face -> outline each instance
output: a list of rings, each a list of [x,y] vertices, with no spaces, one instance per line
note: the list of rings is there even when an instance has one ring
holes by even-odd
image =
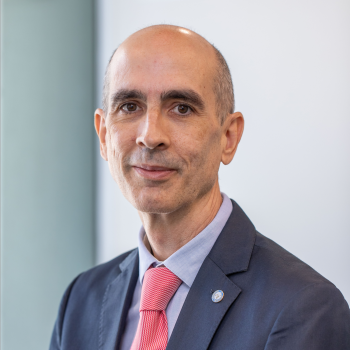
[[[190,41],[181,42],[167,41],[166,37],[161,40],[145,40],[137,45],[132,42],[119,48],[111,64],[110,74],[109,105],[108,115],[104,115],[102,111],[97,115],[102,156],[108,161],[111,173],[124,195],[139,211],[151,213],[170,213],[189,205],[209,192],[215,184],[222,155],[222,148],[225,136],[224,127],[220,124],[216,113],[215,98],[212,87],[214,68],[210,55],[197,55],[201,47],[193,47]]]

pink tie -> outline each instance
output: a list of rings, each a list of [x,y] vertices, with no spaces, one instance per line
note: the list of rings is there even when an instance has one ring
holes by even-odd
[[[134,340],[130,350],[165,350],[167,345],[168,337],[168,328],[165,310],[170,300],[182,282],[178,277],[165,267],[159,267],[157,268],[151,268],[146,271],[143,282],[140,305],[140,318]]]

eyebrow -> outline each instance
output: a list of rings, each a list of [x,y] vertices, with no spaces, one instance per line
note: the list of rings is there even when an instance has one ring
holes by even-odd
[[[198,93],[193,90],[189,89],[185,89],[183,90],[172,90],[166,91],[161,93],[161,101],[164,101],[174,99],[182,100],[190,103],[197,107],[200,110],[204,110],[205,104],[203,99]],[[114,110],[118,104],[124,101],[132,99],[138,99],[147,102],[147,96],[139,90],[134,89],[130,90],[126,89],[121,89],[111,95],[111,110]]]
[[[111,95],[111,110],[114,110],[117,104],[126,100],[131,99],[137,99],[141,100],[145,102],[147,101],[147,99],[146,95],[141,92],[140,90],[135,90],[121,89]]]
[[[186,89],[187,90],[172,90],[165,92],[164,91],[161,95],[161,100],[163,101],[171,99],[178,99],[191,103],[201,110],[204,110],[205,103],[201,96],[196,92],[194,90],[190,90]]]

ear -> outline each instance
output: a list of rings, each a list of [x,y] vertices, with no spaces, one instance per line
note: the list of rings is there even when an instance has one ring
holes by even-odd
[[[235,112],[235,113],[228,115],[224,123],[224,133],[222,137],[222,147],[223,145],[221,161],[225,165],[229,164],[232,160],[236,152],[237,148],[242,136],[244,128],[244,120],[243,115],[239,112]]]
[[[95,129],[99,138],[100,144],[100,153],[102,158],[107,161],[108,159],[107,155],[106,136],[106,131],[105,114],[103,110],[99,108],[95,110],[94,119]]]

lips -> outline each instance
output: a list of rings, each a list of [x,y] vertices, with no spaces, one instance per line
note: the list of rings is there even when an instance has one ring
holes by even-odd
[[[142,164],[142,165],[133,166],[134,169],[138,175],[146,179],[153,180],[164,180],[168,178],[173,174],[177,171],[176,170],[170,168],[158,166],[146,165]]]

